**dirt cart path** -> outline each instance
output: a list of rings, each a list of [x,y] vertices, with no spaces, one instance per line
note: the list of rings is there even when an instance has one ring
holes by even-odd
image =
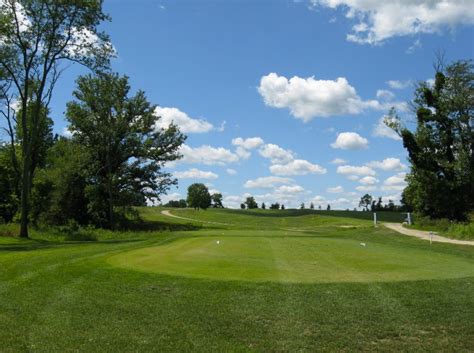
[[[402,224],[396,223],[384,223],[382,224],[388,228],[403,234],[420,238],[426,240],[430,240],[429,232],[413,229],[405,228]],[[463,245],[469,245],[474,246],[474,241],[471,241],[452,239],[436,235],[432,235],[432,241],[437,242],[456,244]]]
[[[206,221],[195,219],[184,217],[178,216],[173,214],[168,210],[164,210],[160,213],[166,216],[180,219],[197,222],[212,224],[221,225],[232,225],[228,223],[223,223],[208,221]]]

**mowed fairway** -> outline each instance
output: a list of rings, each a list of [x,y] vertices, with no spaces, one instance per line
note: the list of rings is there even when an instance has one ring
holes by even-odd
[[[9,237],[0,237],[0,352],[255,352],[382,351],[471,352],[474,340],[474,247],[447,244],[435,244],[398,234],[383,227],[374,228],[369,220],[329,216],[303,211],[170,210],[174,214],[188,219],[173,218],[163,215],[160,208],[140,209],[144,223],[131,230],[120,232],[96,231],[97,241],[71,242],[53,234],[36,232],[34,240],[24,241]]]
[[[436,254],[422,249],[407,249],[401,250],[399,246],[387,244],[371,243],[361,246],[358,240],[349,239],[292,235],[271,237],[252,236],[252,231],[245,237],[235,236],[205,237],[181,239],[165,245],[134,250],[111,257],[109,263],[126,268],[172,275],[225,280],[294,282],[299,283],[334,282],[361,282],[436,279],[466,277],[474,275],[474,270],[472,262],[448,254]]]

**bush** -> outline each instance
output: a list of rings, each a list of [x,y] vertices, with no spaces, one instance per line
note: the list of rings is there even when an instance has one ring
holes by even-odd
[[[434,231],[439,233],[439,235],[460,239],[469,240],[474,240],[474,222],[472,221],[463,223],[451,221],[447,219],[432,219],[428,217],[417,215],[416,217],[416,221],[413,226],[413,228],[429,231]]]
[[[85,227],[81,227],[75,220],[69,220],[66,225],[59,227],[59,231],[64,234],[65,234],[66,240],[73,241],[97,241],[97,237],[94,233],[94,228],[90,226]]]

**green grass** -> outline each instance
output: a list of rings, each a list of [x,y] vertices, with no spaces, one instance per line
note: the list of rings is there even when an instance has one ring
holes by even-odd
[[[352,220],[341,217],[291,213],[287,215],[261,214],[215,210],[201,211],[176,211],[180,215],[203,220],[234,224],[229,226],[167,218],[159,214],[160,209],[141,209],[145,221],[134,230],[119,232],[95,231],[96,241],[80,242],[67,240],[62,234],[48,235],[46,230],[33,232],[34,240],[23,241],[10,237],[0,237],[0,352],[52,352],[193,351],[204,352],[387,351],[445,351],[470,352],[474,339],[474,251],[472,247],[447,244],[429,244],[416,238],[402,236],[383,228],[373,228],[368,220]],[[364,248],[359,246],[360,241],[368,245]]]

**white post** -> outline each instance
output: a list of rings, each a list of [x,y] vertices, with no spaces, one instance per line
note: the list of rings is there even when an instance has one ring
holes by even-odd
[[[374,213],[374,226],[378,225],[377,224],[377,217],[375,211]]]
[[[407,220],[409,225],[413,224],[412,223],[411,220],[411,216],[409,211],[407,214]]]

